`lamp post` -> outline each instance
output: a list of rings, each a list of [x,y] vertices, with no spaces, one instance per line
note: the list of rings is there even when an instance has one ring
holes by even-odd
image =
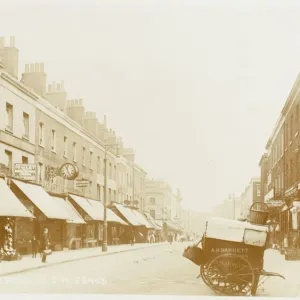
[[[119,154],[118,152],[119,148],[119,144],[112,144],[110,145],[106,144],[106,140],[105,139],[104,151],[105,149],[104,158],[104,214],[103,233],[102,252],[107,252],[107,209],[107,150],[113,147],[117,147],[117,157]]]

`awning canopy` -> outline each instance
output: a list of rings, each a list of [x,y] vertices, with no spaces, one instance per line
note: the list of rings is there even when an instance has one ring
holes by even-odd
[[[138,220],[139,223],[145,226],[147,227],[145,228],[151,229],[155,229],[155,226],[148,221],[144,215],[145,214],[143,214],[137,210],[132,209],[133,213],[137,216]]]
[[[33,202],[33,204],[37,206],[47,218],[52,219],[57,219],[68,220],[69,218],[68,214],[57,205],[56,204],[51,196],[40,186],[22,182],[17,180],[12,180],[17,187]]]
[[[144,212],[144,214],[148,221],[149,222],[153,225],[156,230],[161,230],[162,228],[163,227],[159,225],[153,217],[152,219],[152,217],[148,212]]]
[[[21,202],[10,189],[3,179],[0,179],[0,194],[1,192],[0,201],[0,216],[9,217],[24,217],[35,218],[32,214]]]
[[[104,206],[102,202],[100,201],[94,200],[87,198],[87,200],[91,203],[94,208],[95,212],[102,221],[104,221]],[[111,209],[107,208],[107,222],[112,222],[119,223],[123,225],[128,225],[128,224],[115,214]]]
[[[69,217],[69,220],[67,220],[67,223],[81,224],[85,224],[86,223],[79,214],[69,201],[59,197],[52,197],[57,204],[58,205],[60,205],[62,210],[66,211]]]
[[[165,227],[166,225],[169,229],[177,231],[181,231],[182,230],[178,228],[178,226],[171,221],[170,220],[166,220],[165,222],[164,220]]]
[[[92,205],[86,198],[71,194],[68,195],[78,204],[76,205],[78,205],[90,216],[92,220],[98,220],[102,221],[104,219],[100,217],[100,219],[98,215],[97,217],[97,213],[94,209]]]
[[[104,206],[102,202],[100,201],[90,199],[70,194],[69,196],[90,216],[92,220],[97,221],[104,221]],[[128,225],[127,223],[120,218],[112,211],[108,208],[107,209],[107,222],[114,222],[119,223],[124,225]]]
[[[130,224],[133,226],[140,226],[144,225],[143,222],[139,221],[139,217],[129,208],[125,207],[122,205],[118,203],[113,203],[114,207],[119,211],[128,222]]]

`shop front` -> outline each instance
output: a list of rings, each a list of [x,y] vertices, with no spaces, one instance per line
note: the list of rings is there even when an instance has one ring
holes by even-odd
[[[21,202],[12,192],[7,184],[3,178],[0,178],[0,191],[1,195],[0,200],[0,239],[1,259],[10,260],[18,259],[20,257],[19,254],[18,249],[16,249],[16,242],[15,244],[16,236],[16,224],[21,221],[26,220],[33,220],[34,216]]]
[[[103,203],[98,200],[96,200],[72,194],[69,195],[69,196],[74,206],[77,211],[85,221],[86,223],[82,228],[82,241],[83,247],[93,247],[102,244],[103,240],[103,231],[104,211],[104,207]],[[107,230],[108,236],[108,244],[113,244],[117,237],[118,231],[120,226],[124,226],[128,227],[128,224],[111,211],[108,207],[107,212],[107,218],[108,226]]]
[[[35,217],[35,220],[18,220],[16,227],[16,244],[21,253],[28,253],[31,249],[31,239],[35,236],[37,240],[41,240],[45,228],[47,228],[50,242],[52,250],[63,250],[64,242],[64,230],[66,221],[71,219],[66,210],[62,209],[61,205],[57,199],[52,197],[39,185],[32,184],[13,179],[11,182],[11,190],[21,202],[31,210]]]

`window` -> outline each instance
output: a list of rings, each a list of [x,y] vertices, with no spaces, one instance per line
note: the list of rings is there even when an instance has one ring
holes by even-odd
[[[6,161],[6,165],[9,170],[10,175],[12,171],[12,152],[7,150],[5,150]]]
[[[257,184],[257,196],[260,197],[261,193],[260,184]]]
[[[86,162],[85,159],[86,153],[85,155],[86,150],[84,146],[82,149],[82,164],[84,167]]]
[[[43,164],[39,162],[38,164],[37,177],[38,182],[42,183],[43,179]]]
[[[112,192],[110,188],[109,189],[109,199],[108,197],[109,201],[110,203],[112,199],[111,200],[112,194]]]
[[[100,184],[97,184],[97,199],[101,200],[101,188]]]
[[[64,154],[63,152],[64,157],[67,157],[67,153],[68,139],[65,135],[64,137]]]
[[[6,104],[6,120],[5,118],[6,124],[5,123],[6,127],[7,130],[12,132],[13,130],[13,106],[11,104],[7,103]]]
[[[51,150],[54,152],[56,152],[56,131],[54,130],[52,130],[51,135]]]
[[[112,165],[113,164],[109,163],[109,178],[112,178]]]
[[[44,144],[44,125],[41,121],[39,124],[39,145],[43,146]]]
[[[77,159],[77,157],[76,142],[73,142],[72,149],[72,159],[75,163]]]
[[[150,197],[150,204],[155,205],[155,198],[154,197]]]
[[[30,138],[29,137],[29,115],[27,113],[23,112],[23,135],[22,137],[26,139]]]
[[[22,156],[22,164],[28,164],[28,157],[24,156]]]
[[[114,180],[117,180],[117,170],[115,165],[114,168]]]
[[[94,152],[90,151],[90,159],[89,163],[90,169],[93,169],[93,153]]]
[[[92,193],[92,181],[89,181],[89,194],[91,197]]]
[[[114,192],[114,197],[113,201],[115,201],[116,203],[117,198],[116,200],[117,196],[115,189]]]
[[[100,175],[101,171],[101,158],[99,155],[97,158],[97,171]]]
[[[150,216],[155,219],[155,210],[150,210]]]

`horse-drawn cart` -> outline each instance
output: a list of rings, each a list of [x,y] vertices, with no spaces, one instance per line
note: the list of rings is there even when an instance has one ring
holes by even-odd
[[[285,278],[278,273],[266,272],[263,268],[264,260],[263,260],[267,236],[267,227],[254,225],[246,222],[222,219],[213,219],[208,221],[206,231],[202,239],[199,247],[195,245],[186,249],[183,255],[198,265],[200,265],[200,275],[205,283],[218,295],[255,295],[260,282],[266,276],[279,276]]]

